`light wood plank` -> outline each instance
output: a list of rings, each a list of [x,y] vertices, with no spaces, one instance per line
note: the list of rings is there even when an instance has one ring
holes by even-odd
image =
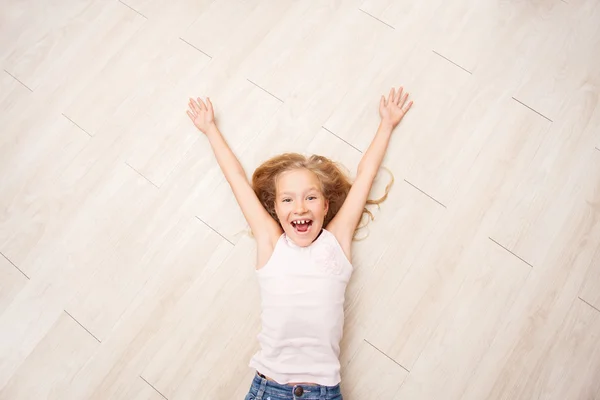
[[[600,310],[600,246],[596,254],[590,263],[589,268],[580,293],[579,296],[581,299],[597,309]]]
[[[114,247],[121,231],[115,231],[115,221],[120,221],[123,228],[129,225],[129,221],[144,210],[144,204],[150,201],[157,190],[123,163],[115,168],[107,168],[106,164],[97,163],[93,172],[87,171],[83,180],[72,187],[73,182],[66,178],[70,175],[64,172],[62,179],[67,179],[68,184],[64,181],[56,184],[63,185],[58,192],[67,194],[58,200],[62,206],[57,208],[59,212],[52,215],[52,223],[43,231],[43,235],[37,242],[31,243],[25,259],[19,264],[20,268],[35,277],[35,283],[25,287],[0,317],[0,324],[3,328],[0,343],[0,353],[4,354],[0,362],[0,387],[38,342],[44,337],[79,285],[87,280]],[[89,162],[84,158],[71,164],[78,174],[82,172],[80,161]]]
[[[163,26],[172,31],[174,30],[180,33],[197,19],[215,0],[124,0],[123,2],[145,16],[153,23]]]
[[[252,283],[256,282],[254,264],[256,251],[254,241],[246,236],[238,241],[232,253],[204,285],[190,290],[179,302],[168,320],[164,322],[157,335],[157,339],[148,350],[152,357],[144,368],[142,374],[148,380],[155,383],[155,387],[168,398],[189,398],[200,392],[208,398],[213,397],[230,398],[236,389],[234,385],[223,385],[215,376],[222,376],[224,381],[235,381],[235,376],[246,376],[248,362],[257,349],[255,341],[259,328],[258,288]],[[247,381],[248,388],[252,381]]]
[[[195,93],[192,89],[203,76],[203,70],[210,61],[210,59],[178,38],[164,45],[149,62],[149,70],[136,88],[127,94],[117,113],[117,118],[123,120],[131,119],[131,114],[137,115],[138,123],[135,127],[127,128],[131,135],[131,146],[128,150],[127,163],[160,188],[175,167],[182,159],[185,153],[201,134],[192,124],[185,112],[189,97],[197,97],[203,93]],[[153,85],[154,81],[164,82],[160,85]],[[135,74],[136,66],[131,72]],[[103,132],[110,133],[105,128]]]
[[[439,0],[424,2],[414,2],[403,0],[366,0],[360,2],[360,10],[389,25],[395,30],[399,32],[405,38],[404,42],[420,42],[421,45],[429,47],[428,43],[430,39],[429,34],[435,28],[430,26],[425,26],[429,23],[435,21],[434,17],[438,12],[443,3]]]
[[[596,250],[595,246],[586,246],[590,241],[597,244],[600,239],[600,221],[596,213],[591,213],[589,208],[577,205],[572,208],[571,218],[567,219],[546,255],[544,268],[533,269],[510,313],[510,317],[499,330],[496,339],[483,359],[463,397],[467,399],[481,398],[498,399],[508,397],[518,399],[531,398],[523,389],[536,380],[542,366],[549,361],[549,351],[555,342],[573,303],[576,299],[590,262]],[[592,193],[597,193],[599,178],[589,179],[589,175],[582,175],[581,179]],[[582,384],[591,385],[594,381],[582,379]]]
[[[578,1],[574,3],[557,3],[540,24],[536,27],[540,35],[540,39],[536,47],[531,50],[532,67],[523,78],[515,96],[531,106],[539,112],[551,119],[557,119],[565,102],[576,96],[592,82],[595,87],[595,94],[600,83],[600,56],[596,50],[598,46],[597,38],[600,33],[600,3],[593,1]],[[577,29],[572,28],[577,24]]]
[[[141,377],[136,378],[134,377],[130,383],[119,392],[114,394],[112,398],[116,398],[138,400],[164,400],[164,396],[156,390],[148,383]]]
[[[374,211],[375,218],[359,236],[363,237],[367,235],[366,239],[354,243],[353,264],[355,269],[346,294],[344,336],[342,342],[341,363],[343,367],[348,364],[364,340],[373,327],[373,314],[379,314],[379,305],[386,302],[394,294],[416,258],[420,255],[424,246],[428,241],[435,226],[444,214],[444,209],[419,191],[396,177],[396,182],[385,203],[382,204],[380,211]],[[388,319],[396,310],[397,306],[394,304],[385,308],[385,313]],[[389,352],[375,344],[389,356]],[[388,240],[393,237],[393,241]]]
[[[77,52],[93,34],[96,26],[104,24],[108,20],[113,19],[112,26],[115,27],[119,25],[126,27],[130,25],[137,26],[144,21],[141,17],[117,1],[111,2],[96,1],[85,1],[87,2],[69,1],[63,6],[53,11],[53,7],[43,7],[50,12],[57,12],[58,19],[47,14],[43,16],[44,22],[33,26],[33,37],[28,38],[27,42],[17,48],[6,57],[6,69],[22,81],[34,91],[43,80],[47,78],[46,74],[59,64],[70,58],[69,53]]]
[[[142,373],[156,353],[156,348],[170,342],[170,338],[160,334],[165,324],[169,326],[175,321],[179,321],[182,317],[175,310],[184,298],[208,306],[220,288],[212,284],[215,275],[232,249],[230,244],[225,242],[213,231],[193,218],[179,221],[179,223],[166,235],[165,242],[171,245],[161,249],[147,264],[147,268],[156,272],[144,280],[143,286],[137,293],[131,303],[121,310],[110,334],[103,340],[102,345],[105,350],[96,354],[78,374],[71,389],[61,393],[66,399],[103,399],[107,398],[128,399],[131,382],[141,376],[160,390],[151,376]],[[198,320],[189,320],[186,316],[185,320],[192,324],[203,326]],[[110,298],[104,298],[105,302],[110,303]],[[105,313],[103,321],[109,321]],[[103,292],[95,291],[96,297]],[[94,316],[88,315],[88,320]]]
[[[315,47],[322,41],[324,36],[330,36],[335,30],[330,25],[331,19],[347,13],[357,17],[356,10],[347,0],[334,3],[320,3],[294,2],[286,7],[286,12],[262,40],[253,53],[249,55],[248,60],[243,67],[249,79],[285,101],[304,77],[306,65],[311,57]],[[363,29],[374,26],[364,18],[365,25]]]
[[[11,123],[11,114],[16,107],[23,102],[23,99],[30,99],[31,92],[26,87],[7,72],[4,70],[0,76],[0,87],[1,91],[0,98],[0,120],[4,124]]]
[[[456,296],[447,306],[434,333],[416,362],[405,382],[394,398],[399,399],[460,399],[465,389],[469,386],[471,377],[476,371],[479,362],[495,338],[498,330],[510,311],[511,307],[531,270],[529,267],[484,236],[477,238],[473,250],[464,261],[468,266],[469,270]]]
[[[28,277],[22,272],[8,259],[4,256],[0,254],[0,315],[9,305],[19,292],[27,283]]]
[[[9,174],[0,181],[0,190],[3,194],[0,198],[0,250],[15,263],[21,266],[25,274],[34,272],[26,260],[31,249],[47,232],[60,208],[56,183],[60,175],[65,171],[72,160],[83,150],[90,140],[88,135],[63,116],[45,112],[43,105],[29,99],[22,99],[12,112],[11,125],[7,124],[0,140],[0,169],[7,171],[14,170],[19,174]],[[36,118],[30,116],[35,112]]]
[[[581,301],[578,299],[574,300],[560,331],[548,351],[547,360],[533,373],[521,394],[521,398],[541,398],[554,400],[574,398],[572,399],[592,399],[600,386],[600,382],[596,379],[600,374],[600,345],[598,339],[600,335],[600,312]]]
[[[497,110],[510,110],[511,118],[504,118],[504,112],[498,112],[481,128],[483,132],[489,131],[508,132],[504,135],[491,135],[488,143],[470,169],[480,172],[472,176],[471,182],[463,182],[457,198],[462,200],[455,204],[452,213],[446,213],[438,220],[427,241],[411,264],[406,274],[391,293],[380,301],[369,316],[369,331],[366,338],[410,371],[432,335],[443,311],[458,291],[469,269],[468,254],[477,247],[475,238],[484,237],[499,217],[499,209],[518,181],[518,176],[523,167],[527,165],[541,138],[544,126],[528,113],[517,108],[508,98],[497,106]],[[399,250],[390,260],[402,259],[403,254]],[[392,260],[385,268],[396,268]]]
[[[92,1],[84,1],[68,0],[51,6],[46,3],[37,3],[33,1],[11,1],[3,2],[4,10],[0,27],[2,34],[0,40],[0,58],[3,62],[3,67],[14,70],[14,66],[21,62],[27,67],[31,67],[32,62],[26,58],[32,57],[36,54],[35,47],[41,47],[37,53],[52,52],[52,40],[61,41],[61,29],[91,5]],[[14,72],[19,75],[18,67]]]
[[[409,372],[399,365],[364,340],[359,349],[346,368],[344,376],[346,384],[342,386],[344,395],[351,394],[351,398],[362,399],[391,399],[402,385]],[[374,381],[378,382],[376,386],[372,385]]]
[[[76,122],[91,134],[95,134],[98,128],[87,115],[99,112],[93,107],[107,102],[108,98],[89,98],[90,86],[111,87],[104,77],[122,52],[131,52],[130,44],[138,31],[147,25],[146,20],[118,1],[111,2],[95,1],[81,17],[81,21],[74,21],[78,24],[69,40],[76,41],[62,53],[60,57],[47,62],[48,66],[36,78],[35,92],[40,98],[48,100],[47,107],[55,109],[57,113],[64,113]],[[80,103],[88,104],[89,108],[81,115],[73,113],[70,109]],[[90,104],[90,100],[98,102]],[[101,81],[103,85],[96,85]]]
[[[99,346],[98,342],[93,338],[67,314],[63,312],[59,317],[56,322],[44,338],[24,361],[0,393],[0,398],[5,399],[17,398],[22,399],[61,399],[55,393],[62,388],[67,386],[72,378]]]
[[[581,190],[580,180],[585,174],[595,157],[593,146],[600,117],[598,86],[589,85],[576,96],[565,104],[561,120],[551,125],[535,154],[519,185],[505,204],[500,220],[491,232],[490,236],[528,262],[537,267],[543,267],[542,263],[555,236],[560,234],[561,227],[565,220],[572,217],[569,211],[575,204],[582,204],[582,197],[586,195]],[[542,121],[546,121],[541,117],[537,116]]]
[[[110,253],[99,265],[89,280],[79,286],[77,293],[66,308],[72,314],[98,337],[102,339],[109,335],[121,315],[138,294],[150,277],[166,269],[176,268],[178,262],[168,259],[171,254],[177,255],[188,243],[189,239],[186,231],[191,228],[181,228],[183,220],[185,225],[198,224],[203,226],[203,230],[213,232],[202,244],[202,249],[215,249],[222,243],[231,246],[228,242],[191,215],[184,213],[178,215],[173,213],[172,205],[160,198],[133,222],[130,227],[122,230],[122,235]]]
[[[477,129],[503,92],[494,87],[482,90],[480,85],[470,84],[470,75],[430,51],[418,48],[396,53],[381,52],[374,58],[361,81],[346,96],[336,111],[326,122],[325,127],[362,150],[366,150],[372,138],[371,132],[377,128],[379,117],[377,100],[382,95],[387,96],[390,87],[404,86],[414,100],[414,104],[409,114],[395,130],[385,164],[443,204],[447,205],[459,182],[454,181],[447,175],[462,176],[462,171],[456,171],[458,164],[468,168],[470,160],[474,159],[487,136],[478,134]],[[454,130],[439,129],[440,125],[457,126]],[[424,64],[427,71],[419,71]],[[365,99],[374,99],[369,103],[365,103]]]

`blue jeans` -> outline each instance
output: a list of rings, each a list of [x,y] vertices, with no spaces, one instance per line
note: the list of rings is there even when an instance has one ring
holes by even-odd
[[[335,386],[326,386],[311,384],[285,385],[272,381],[266,379],[262,377],[257,373],[254,378],[249,392],[246,396],[244,400],[343,400],[339,384]]]

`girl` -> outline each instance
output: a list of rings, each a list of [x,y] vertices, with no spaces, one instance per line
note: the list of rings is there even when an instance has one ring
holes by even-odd
[[[249,363],[257,372],[245,400],[273,400],[302,399],[341,400],[339,351],[344,319],[344,295],[352,270],[351,246],[355,231],[365,209],[368,195],[387,148],[392,132],[413,104],[407,101],[408,96],[401,87],[397,91],[392,88],[387,99],[382,95],[379,106],[380,124],[375,137],[359,163],[355,181],[351,184],[335,163],[324,157],[314,155],[308,158],[294,153],[283,154],[266,161],[254,172],[251,185],[242,167],[216,126],[212,102],[208,97],[206,102],[190,99],[188,115],[198,129],[205,134],[257,242],[257,257],[256,272],[261,292],[262,312],[262,329],[258,337],[261,348]]]

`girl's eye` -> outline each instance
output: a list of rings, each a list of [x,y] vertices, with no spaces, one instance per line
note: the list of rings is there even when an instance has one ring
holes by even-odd
[[[309,200],[313,200],[317,198],[316,196],[309,196]]]
[[[284,202],[289,202],[292,200],[288,198],[281,200]]]

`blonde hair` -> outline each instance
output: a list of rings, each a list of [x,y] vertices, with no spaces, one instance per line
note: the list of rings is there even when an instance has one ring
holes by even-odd
[[[266,210],[280,224],[275,210],[276,188],[276,179],[283,172],[299,169],[305,169],[314,173],[319,180],[324,197],[329,203],[329,208],[322,227],[326,227],[339,211],[349,193],[352,183],[345,173],[341,165],[324,156],[314,155],[309,157],[296,153],[286,153],[274,157],[266,161],[255,170],[252,177],[252,187],[258,198]],[[373,204],[378,205],[386,199],[394,180],[392,176],[390,183],[386,186],[384,195],[376,200],[367,200],[365,204]],[[367,215],[373,220],[373,215],[365,206],[362,216]],[[365,224],[356,228],[355,233],[369,223],[368,218]]]

